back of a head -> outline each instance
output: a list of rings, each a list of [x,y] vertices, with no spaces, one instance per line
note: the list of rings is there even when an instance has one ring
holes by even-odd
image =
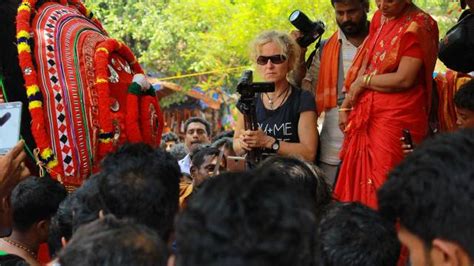
[[[178,143],[171,148],[170,153],[175,159],[176,160],[178,161],[182,159],[186,156],[188,152],[184,143]]]
[[[18,184],[14,189],[11,195],[11,204],[13,216],[13,229],[22,232],[27,231],[34,223],[51,218],[56,212],[60,203],[67,197],[67,191],[59,182],[48,177],[44,177],[40,178],[36,177],[29,177]]]
[[[155,149],[148,145],[140,143],[141,144],[126,144],[113,153],[106,157],[102,163],[102,171],[100,175],[99,186],[99,192],[109,212],[120,218],[126,217],[131,218],[156,230],[163,239],[167,241],[172,230],[174,217],[178,209],[179,185],[180,169],[176,160],[167,152],[161,150]]]
[[[456,243],[465,249],[470,256],[474,259],[474,240],[473,236],[474,210],[474,129],[465,129],[448,134],[444,134],[425,142],[411,154],[389,174],[389,178],[379,191],[378,194],[380,213],[393,221],[398,220],[402,226],[423,240],[427,247],[431,246],[433,240],[437,238]]]
[[[333,203],[321,221],[318,230],[318,240],[319,244],[317,261],[318,265],[323,266],[343,265],[352,266],[372,266],[383,265],[385,266],[396,265],[399,256],[400,246],[394,225],[380,217],[375,211],[365,206],[358,203]]]
[[[289,182],[296,185],[295,187],[302,193],[312,199],[312,204],[314,204],[317,217],[324,212],[324,208],[332,201],[331,189],[326,181],[323,173],[318,168],[311,164],[294,157],[272,156],[263,161],[259,166],[259,171],[271,175],[274,173],[279,173],[288,178]]]
[[[310,208],[307,203],[295,190],[287,189],[288,185],[287,179],[279,175],[272,176],[258,175],[246,171],[246,173],[227,173],[208,180],[200,190],[196,192],[184,211],[178,217],[176,227],[177,253],[177,266],[200,265],[227,265],[231,266],[250,265],[313,265],[316,228],[315,220]]]
[[[172,132],[168,132],[168,133],[163,134],[162,138],[162,142],[176,141],[174,142],[178,143],[179,142],[179,138],[176,134]]]
[[[72,226],[73,214],[72,205],[73,199],[70,193],[67,198],[61,202],[58,208],[56,214],[52,218],[49,226],[48,239],[48,249],[51,257],[54,258],[59,251],[62,247],[62,243],[61,238],[64,237],[68,242],[72,235]]]
[[[99,212],[102,211],[105,213],[109,212],[105,203],[100,194],[99,189],[99,181],[101,177],[101,173],[97,173],[99,174],[92,175],[89,179],[85,181],[81,187],[80,187],[70,195],[71,205],[71,212],[74,213],[72,220],[72,232],[76,231],[78,227],[82,225],[90,222],[96,220],[99,216]]]
[[[58,256],[59,263],[63,266],[95,265],[114,266],[143,265],[152,265],[165,266],[167,262],[167,251],[166,246],[155,232],[144,225],[138,224],[131,220],[120,220],[111,215],[106,216],[88,224],[81,226],[74,234],[71,240]]]

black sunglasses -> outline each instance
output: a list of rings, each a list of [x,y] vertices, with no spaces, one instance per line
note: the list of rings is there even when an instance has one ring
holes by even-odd
[[[277,54],[279,55],[265,56],[259,56],[256,61],[258,65],[266,65],[268,62],[269,59],[272,63],[273,64],[281,64],[286,61],[287,57],[286,56],[282,54]]]

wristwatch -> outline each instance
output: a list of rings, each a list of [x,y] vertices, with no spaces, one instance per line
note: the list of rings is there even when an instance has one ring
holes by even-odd
[[[278,151],[280,147],[280,143],[278,139],[276,137],[275,140],[271,147],[272,151],[276,152]]]

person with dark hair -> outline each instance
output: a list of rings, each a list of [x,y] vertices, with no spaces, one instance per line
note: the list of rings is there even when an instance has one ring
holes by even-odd
[[[297,155],[308,161],[314,161],[316,157],[318,133],[314,98],[310,92],[301,89],[289,82],[288,76],[296,67],[300,52],[300,48],[294,39],[284,32],[273,30],[263,32],[256,37],[252,44],[251,58],[256,64],[256,70],[264,81],[275,83],[275,92],[257,93],[255,102],[257,130],[245,129],[244,116],[240,111],[238,114],[233,141],[234,150],[239,156],[253,150],[262,151],[266,154]]]
[[[459,128],[474,128],[474,79],[468,82],[462,86],[460,88],[455,94],[454,101],[456,109],[457,119],[456,123]]]
[[[48,240],[48,229],[51,217],[55,214],[61,201],[67,196],[67,192],[63,185],[56,181],[48,177],[29,177],[17,185],[14,189],[11,195],[11,203],[13,223],[13,229],[12,234],[8,237],[2,238],[0,242],[0,249],[10,254],[16,255],[22,258],[31,265],[39,265],[37,258],[37,252],[40,244]]]
[[[346,266],[361,266],[374,265],[393,266],[397,265],[397,261],[400,253],[400,244],[397,237],[395,226],[381,217],[377,212],[359,203],[344,203],[334,202],[323,217],[318,228],[318,244],[317,261],[319,266],[345,265]]]
[[[161,146],[168,152],[170,152],[173,147],[177,144],[179,143],[179,139],[177,135],[176,134],[172,132],[164,133],[161,139]]]
[[[212,147],[215,147],[220,150],[223,150],[224,154],[224,155],[227,159],[228,156],[236,156],[236,154],[233,148],[233,139],[230,137],[223,137],[217,140],[216,140],[212,143]]]
[[[275,265],[314,265],[316,233],[316,223],[307,198],[301,195],[295,190],[284,175],[255,175],[250,172],[243,173],[226,173],[215,177],[205,182],[200,190],[196,192],[186,208],[178,216],[176,224],[176,237],[177,243],[176,266],[200,265],[215,266],[219,265],[246,266]]]
[[[187,151],[184,143],[179,143],[175,145],[174,145],[169,152],[170,152],[171,155],[178,161],[182,160],[187,155]]]
[[[144,225],[138,224],[131,220],[118,219],[109,214],[97,220],[82,226],[77,230],[66,247],[59,253],[57,261],[61,266],[104,265],[124,266],[135,265],[147,265],[166,266],[168,258],[167,249],[166,245],[155,232]]]
[[[338,125],[338,109],[345,97],[343,90],[344,80],[358,48],[365,39],[369,32],[369,23],[367,18],[367,14],[369,10],[369,4],[368,0],[331,0],[335,15],[335,19],[338,26],[338,30],[334,32],[330,38],[321,42],[321,44],[310,59],[308,70],[306,67],[304,55],[307,49],[303,47],[299,67],[294,77],[296,83],[301,83],[302,88],[314,92],[316,103],[317,114],[321,116],[324,112],[324,119],[320,139],[320,152],[317,164],[325,173],[331,185],[335,182],[338,166],[340,163],[339,152],[342,146],[344,135]],[[295,38],[301,37],[300,31],[295,31],[292,33]]]
[[[314,214],[319,219],[324,212],[326,208],[332,201],[332,197],[330,185],[327,182],[324,175],[321,170],[312,164],[294,157],[272,156],[263,161],[259,166],[257,170],[269,175],[278,173],[289,178],[289,182],[294,183],[300,192],[312,199],[311,203],[314,207]]]
[[[222,155],[219,159],[220,153],[220,149],[213,147],[203,147],[198,150],[194,152],[191,158],[192,159],[191,172],[191,176],[193,180],[193,186],[195,190],[206,180],[211,176],[217,175],[224,171],[225,167],[225,159]]]
[[[211,127],[209,123],[205,119],[198,117],[191,117],[186,121],[184,126],[185,134],[184,142],[188,153],[183,159],[178,162],[182,173],[190,174],[191,161],[190,154],[197,145],[202,144],[206,144],[210,143]]]
[[[139,143],[135,144],[126,144],[122,146],[115,152],[108,155],[102,162],[102,168],[98,182],[99,188],[99,193],[105,204],[109,213],[113,214],[119,218],[125,217],[134,219],[138,222],[142,223],[157,231],[164,241],[168,241],[173,228],[173,221],[178,208],[179,186],[179,179],[181,175],[177,161],[168,153],[161,150],[156,150],[146,144]]]
[[[49,253],[51,258],[55,258],[57,254],[71,237],[73,232],[72,226],[73,220],[73,212],[72,208],[73,196],[70,194],[60,204],[56,213],[52,218],[49,226],[48,239],[47,241]]]
[[[201,185],[205,181],[210,177],[217,175],[221,173],[225,170],[226,166],[225,158],[223,154],[221,156],[221,151],[217,148],[209,146],[206,146],[195,149],[191,157],[192,162],[190,172],[191,170],[192,183],[182,190],[180,194],[180,207],[183,208],[187,205],[187,201],[194,191],[198,190]]]
[[[390,173],[387,181],[378,192],[380,213],[389,220],[400,224],[398,235],[400,241],[410,250],[411,265],[472,265],[474,261],[474,165],[474,129],[464,129],[448,134],[440,135],[423,143]]]
[[[234,130],[226,130],[228,131],[223,131],[217,134],[212,140],[213,144],[214,143],[219,140],[225,138],[230,138],[232,139],[234,135]]]
[[[85,183],[70,195],[71,199],[70,207],[73,214],[72,219],[72,225],[71,229],[73,233],[82,225],[88,223],[97,219],[101,211],[105,214],[109,213],[107,206],[99,191],[99,184],[102,174],[100,172],[96,174],[91,176]]]

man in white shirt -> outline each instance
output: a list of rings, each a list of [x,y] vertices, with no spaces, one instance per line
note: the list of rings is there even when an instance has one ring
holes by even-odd
[[[182,173],[190,174],[191,161],[190,154],[197,145],[204,144],[210,144],[210,139],[211,127],[209,123],[205,119],[198,117],[190,117],[185,123],[184,129],[185,131],[185,137],[184,141],[188,153],[183,159],[178,162]]]
[[[369,5],[367,0],[330,0],[335,10],[336,20],[339,29],[329,39],[322,41],[321,46],[312,59],[311,66],[306,70],[303,53],[300,59],[301,63],[301,67],[295,77],[297,83],[302,77],[301,87],[314,92],[316,99],[318,116],[324,112],[324,120],[320,136],[320,151],[318,165],[325,173],[331,185],[335,183],[338,165],[340,164],[339,153],[343,140],[343,132],[339,129],[338,122],[339,124],[338,107],[344,99],[345,95],[342,90],[345,76],[359,47],[365,39],[369,31],[369,23],[367,20],[367,13],[369,9]],[[332,95],[332,98],[328,98],[327,95]],[[296,33],[296,38],[300,33]],[[303,48],[303,52],[307,50]]]

